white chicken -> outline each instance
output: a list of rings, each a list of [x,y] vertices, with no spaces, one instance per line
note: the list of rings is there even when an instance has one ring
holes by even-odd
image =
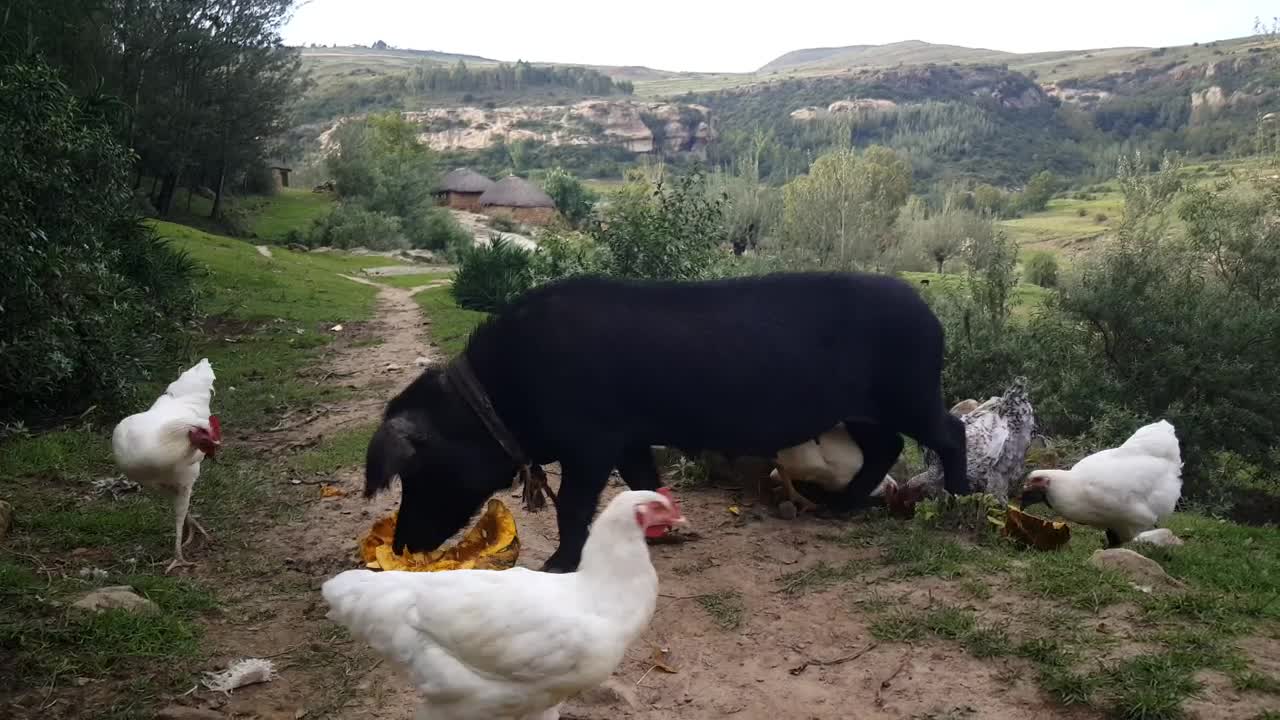
[[[1022,496],[1022,507],[1043,501],[1068,521],[1100,528],[1106,531],[1107,547],[1116,547],[1132,540],[1155,528],[1160,520],[1172,513],[1180,497],[1182,464],[1178,440],[1173,425],[1164,420],[1139,428],[1121,447],[1104,450],[1085,457],[1068,470],[1036,470],[1029,474]]]
[[[838,423],[835,427],[823,433],[816,439],[777,452],[774,459],[777,466],[769,475],[775,483],[781,483],[789,500],[802,512],[814,510],[817,505],[799,493],[794,486],[795,481],[810,482],[830,492],[840,492],[846,488],[864,463],[864,456],[860,448],[848,433],[843,423]]]
[[[1027,452],[1030,447],[1034,422],[1034,412],[1028,397],[1025,378],[1020,376],[1015,378],[1002,396],[995,396],[960,417],[966,430],[968,479],[974,491],[990,494],[1003,502],[1007,501],[1010,491],[1022,475]],[[907,489],[929,495],[941,494],[943,477],[940,459],[931,449],[924,454],[927,470],[907,481]]]
[[[218,418],[209,413],[215,376],[208,359],[202,359],[199,363],[182,373],[146,411],[128,416],[115,427],[112,436],[112,449],[116,464],[128,478],[151,491],[165,494],[173,500],[176,519],[174,559],[166,569],[167,573],[178,567],[194,565],[183,558],[184,537],[188,523],[207,538],[209,534],[189,512],[190,501],[203,459],[216,453],[221,444],[221,430]]]
[[[462,570],[431,572],[348,570],[326,581],[320,590],[330,608],[329,615],[405,672],[424,699],[418,718],[434,720],[556,720],[563,700],[606,681],[623,658],[628,646],[646,629],[655,609],[658,581],[644,537],[646,528],[685,522],[677,504],[662,493],[627,490],[611,500],[592,524],[577,572],[565,574],[545,573],[518,567],[507,570]]]

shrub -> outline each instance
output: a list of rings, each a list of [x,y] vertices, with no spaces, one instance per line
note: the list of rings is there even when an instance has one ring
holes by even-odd
[[[153,234],[136,214],[131,186],[131,156],[116,140],[96,99],[77,100],[50,67],[35,63],[0,66],[0,180],[0,353],[0,421],[49,419],[74,415],[93,403],[114,414],[136,407],[136,387],[162,365],[167,376],[185,341],[182,325],[194,315],[193,262]]]
[[[509,303],[532,286],[531,259],[530,253],[499,235],[492,235],[488,246],[474,246],[461,251],[457,271],[450,291],[458,305],[467,309],[492,313],[501,311]]]
[[[1048,252],[1041,251],[1032,254],[1028,257],[1024,265],[1024,277],[1027,282],[1046,288],[1053,288],[1057,286],[1059,269],[1056,257]]]
[[[602,221],[594,224],[590,231],[591,237],[608,253],[602,257],[603,269],[607,274],[619,277],[662,279],[694,279],[709,276],[718,256],[720,244],[725,240],[723,199],[709,197],[705,189],[705,177],[696,170],[667,186],[660,182],[651,191],[646,183],[637,182],[618,196]]]
[[[546,230],[538,236],[539,250],[533,255],[531,268],[533,283],[539,284],[566,277],[597,273],[603,265],[603,251],[588,235],[572,231]]]
[[[406,249],[411,246],[402,233],[400,219],[385,213],[368,210],[356,202],[342,202],[327,215],[315,220],[307,236],[307,244],[311,247],[330,247],[344,249],[362,247],[374,250],[395,250]]]
[[[1108,220],[1108,216],[1104,213],[1098,212],[1094,217],[1095,222],[1100,223],[1104,223]]]
[[[1076,214],[1079,217],[1086,217],[1088,214],[1088,210],[1082,207],[1077,209]]]
[[[496,215],[490,217],[487,221],[488,226],[500,232],[518,232],[519,228],[517,224],[512,218],[505,215]]]
[[[595,194],[589,190],[574,176],[561,168],[557,167],[548,172],[543,182],[544,190],[554,201],[557,209],[570,226],[576,228],[581,226],[590,216],[597,198]]]
[[[450,246],[472,242],[472,236],[455,218],[450,212],[443,208],[424,205],[402,223],[404,234],[411,245],[415,248],[436,251],[446,251]]]

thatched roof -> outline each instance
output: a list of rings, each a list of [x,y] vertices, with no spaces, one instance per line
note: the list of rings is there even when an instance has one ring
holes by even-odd
[[[497,182],[478,199],[481,206],[492,206],[522,208],[555,208],[554,201],[540,188],[518,177],[511,175]]]
[[[470,193],[484,193],[496,184],[488,178],[467,168],[458,168],[445,175],[441,182],[440,191],[445,192]]]

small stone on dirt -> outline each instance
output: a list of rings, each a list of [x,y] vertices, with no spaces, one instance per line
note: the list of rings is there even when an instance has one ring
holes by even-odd
[[[1094,551],[1090,560],[1091,564],[1100,569],[1114,571],[1126,577],[1143,592],[1158,590],[1176,590],[1185,588],[1185,584],[1168,575],[1157,562],[1129,549],[1121,548]]]
[[[798,511],[794,503],[788,500],[781,502],[778,506],[778,510],[781,517],[786,520],[794,520],[798,515]]]
[[[72,604],[73,608],[94,612],[99,612],[111,609],[121,609],[135,613],[155,613],[159,611],[158,606],[150,600],[139,595],[129,586],[109,586],[88,592]]]
[[[159,720],[224,720],[225,716],[221,713],[212,710],[178,705],[172,705],[158,711],[155,717]]]
[[[427,357],[423,356],[419,356],[415,358],[414,365],[418,367],[424,367],[428,365],[430,361]]]

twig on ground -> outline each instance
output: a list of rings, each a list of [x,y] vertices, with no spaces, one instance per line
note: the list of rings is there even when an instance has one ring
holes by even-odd
[[[882,691],[890,687],[892,680],[898,676],[905,668],[910,658],[910,650],[903,657],[897,668],[877,686],[875,697],[875,705],[878,707],[883,707],[884,701],[882,695]]]
[[[789,673],[794,676],[802,673],[810,666],[831,666],[846,663],[857,659],[879,646],[879,642],[872,642],[871,644],[852,654],[829,660],[807,659],[800,665],[790,669]]]

